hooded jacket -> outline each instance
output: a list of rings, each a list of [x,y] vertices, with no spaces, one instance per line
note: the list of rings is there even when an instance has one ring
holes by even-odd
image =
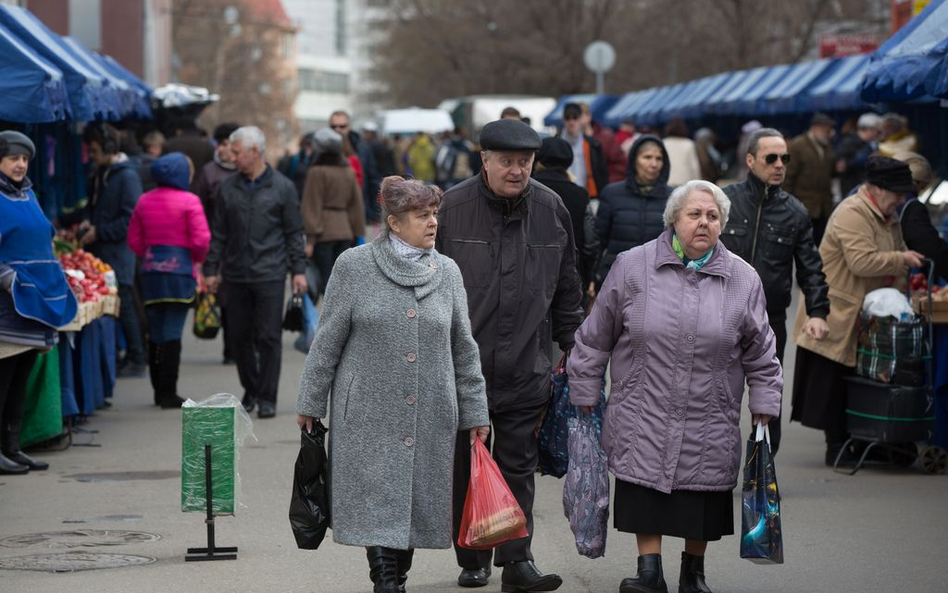
[[[494,412],[539,406],[549,398],[550,372],[552,368],[552,340],[556,340],[564,350],[572,346],[573,334],[582,320],[580,283],[575,264],[575,247],[570,216],[561,199],[549,189],[532,179],[519,198],[505,199],[495,196],[489,187],[483,172],[447,190],[440,211],[436,246],[438,251],[454,260],[460,268],[467,293],[473,335],[478,344],[490,407]]]
[[[128,231],[128,244],[132,251],[143,258],[148,248],[159,245],[182,247],[190,251],[192,262],[203,262],[209,248],[210,234],[207,221],[199,197],[188,191],[190,171],[186,157],[180,151],[160,157],[152,164],[151,173],[159,187],[142,195],[133,212]]]
[[[665,228],[663,217],[665,208],[671,189],[667,183],[670,170],[668,154],[661,139],[652,135],[639,135],[629,151],[626,180],[606,186],[600,197],[596,220],[596,230],[603,253],[600,269],[599,282],[604,280],[619,253],[643,244],[657,237]],[[635,160],[638,151],[645,141],[654,142],[662,149],[663,165],[657,181],[647,194],[643,193],[635,177]]]

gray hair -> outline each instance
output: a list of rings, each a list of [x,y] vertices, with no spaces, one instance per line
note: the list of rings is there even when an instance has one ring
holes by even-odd
[[[878,114],[871,112],[863,113],[858,119],[857,124],[857,129],[880,129],[882,122],[882,118]]]
[[[261,129],[255,126],[245,126],[237,129],[230,135],[229,139],[231,143],[239,142],[245,147],[256,147],[261,155],[265,152],[265,136]]]
[[[777,137],[782,139],[784,138],[783,134],[774,128],[768,128],[761,128],[751,133],[748,139],[748,144],[747,153],[756,157],[756,154],[759,147],[759,141],[764,138],[769,137]]]
[[[721,228],[725,227],[728,220],[731,202],[722,189],[713,183],[703,180],[692,180],[676,188],[668,198],[663,217],[666,228],[672,228],[680,211],[684,206],[687,199],[693,192],[698,191],[710,194],[714,197],[721,219]]]

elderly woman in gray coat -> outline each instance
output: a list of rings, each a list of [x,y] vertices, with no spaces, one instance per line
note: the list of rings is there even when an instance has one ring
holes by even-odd
[[[487,439],[489,420],[484,378],[481,373],[478,347],[472,336],[463,279],[456,263],[433,249],[442,190],[417,182],[390,176],[382,181],[380,199],[387,229],[371,243],[344,252],[337,261],[327,287],[320,323],[302,374],[297,407],[299,427],[310,431],[315,418],[326,417],[330,391],[332,395],[329,430],[332,531],[334,542],[366,548],[375,593],[403,593],[415,548],[448,548],[451,544],[451,496],[454,449],[457,430],[470,430],[471,438]]]
[[[620,593],[667,593],[661,562],[662,535],[685,538],[678,592],[709,593],[704,576],[704,554],[708,542],[734,533],[732,491],[736,485],[741,458],[740,411],[745,379],[749,387],[749,407],[755,421],[764,424],[779,413],[783,374],[775,353],[775,337],[769,325],[761,282],[755,270],[717,240],[728,216],[730,201],[718,187],[707,181],[691,181],[672,192],[664,212],[665,231],[656,239],[620,254],[607,277],[590,314],[578,331],[567,369],[570,379],[570,399],[577,406],[592,406],[598,401],[601,377],[611,359],[611,386],[601,440],[616,479],[614,517],[616,529],[637,534],[638,576],[622,580]]]

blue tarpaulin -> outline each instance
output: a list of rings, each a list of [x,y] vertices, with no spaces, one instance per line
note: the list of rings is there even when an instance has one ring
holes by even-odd
[[[4,98],[0,105],[0,120],[22,123],[42,123],[68,119],[70,111],[63,74],[59,69],[35,52],[4,26],[0,25],[0,52],[4,57],[0,65],[0,93]]]
[[[121,111],[115,103],[115,92],[106,85],[104,77],[98,75],[76,58],[60,37],[51,31],[33,15],[25,9],[5,4],[0,4],[0,25],[4,25],[25,44],[62,71],[65,81],[73,118],[82,121],[88,121],[100,118],[106,118]]]
[[[661,113],[667,120],[677,116],[688,119],[697,117],[703,114],[703,105],[706,99],[725,85],[732,76],[731,71],[710,76],[688,83],[688,88],[681,94],[664,107]]]
[[[657,87],[625,94],[619,100],[604,116],[603,121],[606,125],[617,126],[629,119],[634,119],[639,112],[641,107],[659,90]]]
[[[544,117],[544,125],[549,126],[561,127],[563,124],[562,115],[564,106],[568,103],[585,103],[589,105],[592,116],[595,121],[601,121],[608,111],[619,99],[617,96],[605,94],[601,95],[591,94],[575,94],[562,96],[553,109],[548,115]]]
[[[861,98],[869,102],[886,101],[907,101],[922,98],[927,95],[948,99],[948,0],[932,0],[928,6],[894,35],[873,54],[861,86]]]
[[[104,67],[114,75],[126,81],[133,89],[138,97],[138,104],[135,114],[146,118],[152,118],[152,112],[150,106],[152,91],[148,85],[134,74],[132,73],[110,56],[97,53],[92,54],[101,62]]]
[[[812,102],[810,92],[817,85],[828,75],[839,61],[838,59],[822,59],[817,61],[799,63],[792,66],[785,72],[780,81],[764,94],[760,106],[760,112],[766,114],[808,113],[815,111]]]
[[[661,124],[665,122],[665,118],[661,115],[663,107],[676,98],[685,90],[687,83],[680,83],[678,84],[659,88],[656,93],[649,97],[648,101],[641,105],[635,118],[635,121],[644,125],[653,126]]]
[[[856,110],[868,107],[860,98],[859,87],[869,63],[869,55],[857,55],[844,58],[837,61],[832,70],[809,90],[809,103],[812,110],[834,111],[839,110]]]
[[[113,90],[118,111],[114,115],[113,119],[120,119],[124,117],[132,117],[147,118],[152,116],[148,100],[148,95],[142,93],[141,89],[129,82],[126,77],[113,72],[102,60],[100,56],[91,51],[73,37],[63,37],[62,40],[79,60],[86,66],[105,80],[108,87]]]

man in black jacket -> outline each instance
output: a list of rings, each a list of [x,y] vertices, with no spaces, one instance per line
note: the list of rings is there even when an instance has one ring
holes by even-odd
[[[503,119],[485,125],[481,133],[482,172],[447,190],[440,211],[436,248],[457,262],[464,279],[473,334],[478,344],[486,385],[493,432],[493,456],[526,517],[530,537],[518,539],[495,548],[493,565],[503,567],[502,582],[504,591],[553,591],[563,583],[556,574],[542,574],[533,562],[531,548],[533,529],[534,474],[538,463],[536,428],[549,399],[553,339],[565,352],[573,345],[574,333],[582,321],[580,281],[575,266],[575,246],[570,216],[558,195],[530,178],[534,155],[542,143],[535,131],[519,120]],[[460,432],[455,452],[454,499],[454,542],[457,536],[470,474],[470,435]],[[487,585],[492,552],[454,548],[462,571],[458,579],[459,586],[476,587]]]
[[[822,261],[813,237],[812,223],[806,207],[792,195],[781,189],[789,157],[786,141],[780,132],[772,128],[762,128],[750,136],[746,161],[749,170],[746,181],[724,188],[725,194],[732,200],[728,224],[720,236],[726,247],[752,265],[760,276],[766,297],[768,317],[777,340],[776,351],[782,365],[787,336],[786,310],[791,301],[793,263],[797,268],[797,279],[802,291],[809,320],[803,330],[814,339],[823,339],[829,331],[825,321],[830,308],[827,283],[822,270]],[[780,416],[769,422],[773,453],[780,445]]]
[[[265,138],[260,128],[250,126],[237,129],[229,138],[238,174],[227,177],[220,183],[212,225],[212,240],[204,268],[208,290],[214,294],[220,284],[222,271],[227,284],[228,298],[228,330],[233,340],[241,385],[246,391],[242,402],[249,413],[259,403],[258,418],[272,418],[275,414],[282,351],[281,332],[286,273],[291,272],[294,293],[301,294],[307,290],[302,224],[297,193],[292,181],[270,167],[263,158]]]

